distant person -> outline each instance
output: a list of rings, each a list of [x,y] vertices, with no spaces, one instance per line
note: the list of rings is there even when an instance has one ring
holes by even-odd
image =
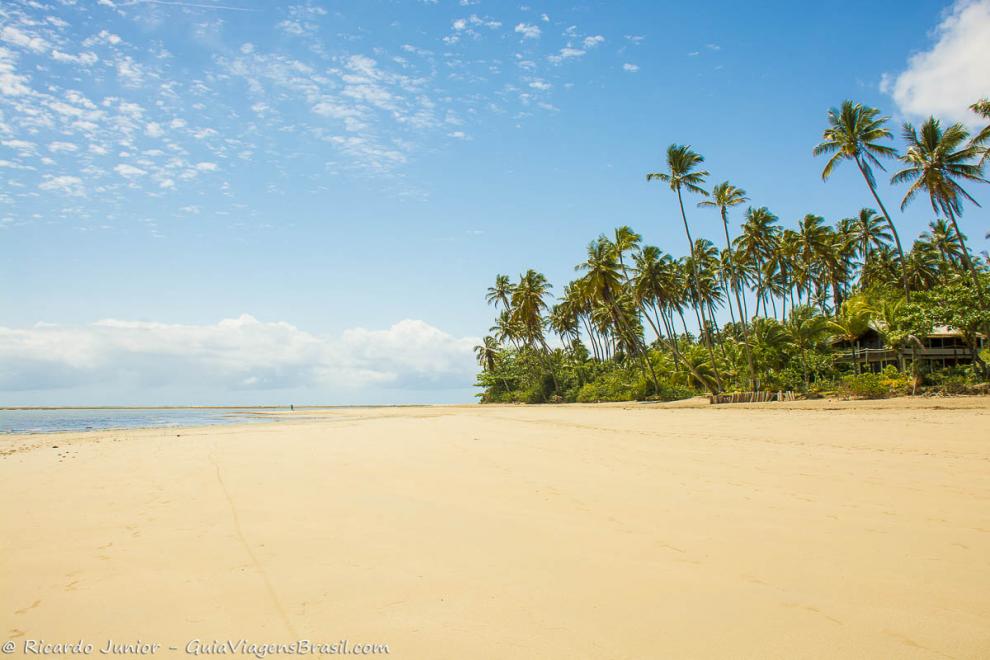
[[[294,405],[292,404],[290,404],[290,411],[294,411]]]

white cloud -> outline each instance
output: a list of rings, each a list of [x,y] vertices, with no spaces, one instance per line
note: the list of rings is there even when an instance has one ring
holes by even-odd
[[[551,89],[552,85],[542,80],[535,80],[529,83],[529,87],[541,91],[546,91]]]
[[[122,83],[127,86],[134,87],[138,86],[142,83],[144,75],[143,67],[135,61],[129,56],[124,56],[116,62],[116,68],[118,76]]]
[[[29,94],[31,90],[27,84],[29,81],[29,77],[17,73],[15,66],[16,56],[12,51],[0,46],[0,94],[8,96],[20,96]]]
[[[212,172],[217,170],[218,166],[216,163],[210,162],[200,162],[195,165],[195,169],[204,172]]]
[[[95,53],[89,52],[84,52],[78,55],[67,54],[56,49],[51,52],[51,57],[56,61],[64,63],[71,63],[80,64],[85,66],[89,66],[96,63],[99,59]]]
[[[624,63],[622,67],[624,71],[633,73],[638,72],[640,67],[638,65],[631,63]]]
[[[106,320],[83,326],[38,325],[27,328],[0,328],[0,391],[44,390],[91,385],[138,388],[207,386],[216,391],[271,390],[339,385],[350,389],[373,385],[414,389],[469,387],[473,379],[475,338],[456,338],[420,320],[403,320],[384,330],[350,329],[335,337],[321,337],[284,322],[262,322],[247,314],[210,325],[184,325],[138,321]]]
[[[131,179],[143,176],[148,173],[144,170],[128,164],[119,164],[112,169],[121,176],[128,179]]]
[[[580,57],[586,54],[585,50],[568,47],[561,48],[558,54],[554,55],[550,55],[547,59],[553,63],[559,63],[567,59],[576,58]]]
[[[307,31],[303,24],[298,21],[284,20],[277,24],[277,27],[284,32],[291,35],[297,36],[305,34]]]
[[[911,117],[923,117],[933,115],[949,120],[976,124],[978,118],[967,109],[969,105],[990,93],[990,64],[987,59],[990,40],[990,0],[958,0],[935,30],[936,41],[930,49],[916,54],[909,58],[906,70],[894,76],[884,76],[880,89],[891,95],[902,113]]]
[[[38,36],[29,34],[12,25],[7,25],[0,32],[0,40],[4,41],[12,45],[27,49],[36,52],[43,52],[49,49],[49,43],[44,39]]]
[[[48,148],[52,153],[65,152],[74,152],[78,150],[77,144],[61,141],[56,141],[48,144]]]
[[[66,175],[56,176],[46,175],[45,179],[38,185],[39,189],[47,191],[55,191],[70,196],[74,196],[78,197],[85,196],[85,191],[81,179],[78,177]]]
[[[164,130],[158,122],[148,122],[145,127],[145,134],[152,138],[156,138],[160,137],[164,135]]]
[[[535,25],[529,25],[524,23],[520,23],[515,26],[514,31],[521,34],[524,39],[534,39],[539,38],[541,31],[539,27]]]
[[[97,45],[107,45],[114,46],[119,45],[122,41],[121,37],[106,30],[103,30],[97,34],[90,37],[83,41],[83,46],[90,47]]]
[[[588,49],[593,48],[599,45],[605,41],[604,37],[600,35],[593,35],[584,38],[583,43],[584,47]]]

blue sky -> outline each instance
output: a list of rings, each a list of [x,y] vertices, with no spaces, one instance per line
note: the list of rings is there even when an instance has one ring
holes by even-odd
[[[857,21],[840,21],[843,8],[821,3],[497,2],[486,1],[166,2],[5,1],[0,10],[0,397],[5,403],[386,402],[470,400],[474,366],[470,348],[492,323],[482,295],[496,273],[538,268],[562,288],[589,239],[627,223],[664,250],[679,255],[687,249],[670,192],[644,182],[644,173],[660,168],[666,144],[687,142],[704,155],[715,182],[728,178],[789,223],[812,211],[834,221],[871,202],[859,177],[845,166],[825,185],[811,151],[823,128],[826,109],[850,97],[879,107],[898,122],[934,112],[948,120],[973,121],[965,106],[990,91],[984,48],[990,37],[990,1],[847,3]],[[977,249],[986,249],[987,211],[973,208],[961,220]],[[894,219],[912,237],[931,220],[931,211],[920,201]],[[718,238],[716,213],[689,208],[697,235]],[[881,190],[893,208],[901,191]]]

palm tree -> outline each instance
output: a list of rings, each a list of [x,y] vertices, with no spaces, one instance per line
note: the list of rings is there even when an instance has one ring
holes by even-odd
[[[869,330],[872,310],[862,300],[850,299],[842,305],[841,312],[829,321],[827,325],[832,334],[847,342],[855,344],[856,356],[855,364],[857,373],[860,369],[859,354],[860,348],[859,339]]]
[[[890,139],[892,135],[885,125],[889,118],[880,116],[878,109],[845,100],[839,108],[831,108],[828,113],[829,127],[823,131],[822,140],[813,150],[813,156],[831,155],[822,173],[822,179],[827,180],[839,163],[849,158],[855,162],[888,224],[895,241],[899,257],[903,262],[904,254],[896,228],[878,195],[872,167],[884,168],[879,158],[896,158],[896,150],[886,145],[880,144],[880,140]],[[906,278],[901,276],[906,297],[911,297]]]
[[[504,310],[510,309],[510,299],[513,291],[513,287],[508,276],[500,274],[496,276],[495,286],[489,287],[485,298],[487,303],[494,306],[497,310],[500,304]]]
[[[857,216],[844,220],[849,226],[850,238],[857,246],[858,251],[863,260],[864,268],[870,259],[873,248],[881,248],[892,240],[892,236],[885,228],[881,217],[872,208],[862,208]]]
[[[983,152],[980,162],[981,167],[990,157],[990,127],[990,123],[973,137],[971,144],[976,147],[980,148]],[[970,106],[970,109],[981,116],[985,120],[990,121],[990,99],[984,98]]]
[[[759,316],[760,299],[764,296],[763,275],[763,267],[765,262],[769,260],[776,250],[780,235],[780,230],[777,224],[779,219],[765,207],[754,209],[750,207],[746,213],[742,234],[736,239],[737,249],[741,254],[742,259],[748,263],[756,278],[756,305],[753,316]]]
[[[550,349],[545,340],[544,331],[545,320],[543,314],[549,309],[546,299],[550,294],[551,286],[544,275],[532,269],[521,275],[518,284],[513,288],[510,300],[511,308],[510,321],[516,326],[521,337],[529,347],[542,350],[537,351],[552,378],[555,390],[559,390],[559,383],[554,369],[549,360]]]
[[[940,264],[944,263],[938,250],[930,243],[923,241],[916,241],[904,264],[905,271],[914,290],[926,290],[935,285],[939,278]]]
[[[979,207],[975,199],[960,185],[959,180],[988,183],[983,177],[980,166],[971,162],[978,154],[977,147],[968,142],[969,134],[962,124],[956,123],[943,130],[940,120],[930,117],[921,127],[920,133],[909,123],[904,123],[903,136],[908,145],[908,149],[901,159],[907,166],[892,177],[892,183],[911,183],[901,203],[901,209],[905,208],[921,190],[927,191],[932,208],[937,215],[940,211],[948,217],[960,246],[963,263],[972,276],[975,286],[980,287],[978,275],[969,255],[965,241],[957,223],[957,216],[962,214],[962,203],[965,198]]]
[[[923,232],[920,237],[920,241],[930,244],[940,254],[945,265],[951,267],[962,261],[959,239],[955,235],[955,230],[946,219],[937,218],[929,224],[929,231]]]
[[[637,328],[625,307],[623,298],[625,294],[615,247],[607,238],[601,237],[589,245],[587,251],[587,260],[577,266],[576,270],[585,271],[583,278],[589,295],[604,308],[618,334],[621,344],[640,357],[650,373],[657,391],[661,388],[649,358],[642,344],[641,327]]]
[[[708,192],[701,187],[709,173],[707,171],[698,169],[705,158],[695,152],[687,145],[672,144],[668,148],[666,154],[667,171],[648,173],[646,177],[647,182],[656,180],[666,183],[677,195],[683,225],[691,253],[691,270],[693,285],[697,291],[699,285],[697,272],[694,266],[694,243],[687,220],[683,202],[682,189],[708,197]],[[695,304],[695,311],[698,318],[699,331],[704,333],[704,324],[702,320],[702,312],[699,306]],[[710,342],[707,342],[711,360],[714,365],[714,352]]]
[[[735,269],[735,257],[732,250],[732,241],[729,234],[727,213],[729,208],[749,201],[745,191],[726,181],[715,186],[711,192],[711,199],[699,202],[698,207],[713,207],[719,209],[722,221],[727,251],[726,263],[729,269],[729,278],[736,301],[744,336],[745,348],[751,383],[754,389],[758,389],[749,341],[748,323],[744,313],[740,291],[740,282]]]
[[[537,345],[546,348],[543,331],[544,325],[543,313],[549,309],[546,300],[551,286],[544,275],[530,268],[525,274],[521,275],[519,283],[513,288],[510,301],[511,305],[511,320],[516,323],[522,332],[522,338],[531,346]]]
[[[807,360],[807,351],[815,346],[822,340],[828,329],[828,323],[825,317],[818,314],[812,306],[802,306],[793,310],[787,324],[787,330],[790,340],[800,351],[804,383],[806,388],[810,383],[809,370]]]
[[[701,186],[704,182],[704,178],[710,173],[706,171],[697,169],[704,160],[702,156],[691,150],[690,146],[673,144],[668,147],[666,155],[668,171],[648,173],[646,177],[647,181],[657,180],[668,184],[671,190],[676,192],[685,233],[689,244],[689,249],[693,251],[690,256],[694,259],[693,250],[694,244],[689,225],[687,221],[683,202],[682,189],[705,196],[709,195]],[[697,277],[693,272],[694,286],[697,286]],[[699,315],[699,327],[702,321]]]
[[[626,280],[630,279],[624,259],[624,255],[635,250],[639,247],[642,237],[628,226],[619,226],[614,231],[614,240],[613,244],[616,251],[616,255],[621,269]]]
[[[493,372],[495,369],[495,362],[497,358],[499,350],[498,342],[491,336],[485,336],[481,344],[474,347],[475,352],[479,365],[487,372]]]

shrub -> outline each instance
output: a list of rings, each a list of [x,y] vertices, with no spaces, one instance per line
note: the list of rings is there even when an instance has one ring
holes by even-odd
[[[905,394],[910,390],[910,376],[902,374],[893,366],[889,366],[879,373],[867,373],[845,376],[840,382],[838,391],[841,396],[871,399],[885,398],[891,396]]]

